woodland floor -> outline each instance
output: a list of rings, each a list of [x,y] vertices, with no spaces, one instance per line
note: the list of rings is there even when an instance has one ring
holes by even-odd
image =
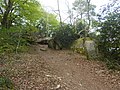
[[[120,72],[113,72],[107,69],[103,63],[99,61],[91,60],[85,60],[87,59],[83,56],[72,51],[68,50],[54,50],[48,49],[47,46],[37,45],[32,46],[32,47],[29,52],[20,54],[19,55],[15,55],[11,58],[8,58],[11,60],[5,64],[0,66],[0,67],[4,69],[2,73],[0,74],[8,75],[13,82],[15,83],[16,89],[21,90],[120,90]],[[42,49],[47,48],[47,50],[45,51]]]

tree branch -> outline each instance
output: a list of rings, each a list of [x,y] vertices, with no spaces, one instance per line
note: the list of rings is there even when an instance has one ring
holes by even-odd
[[[1,7],[0,8],[0,14],[3,14],[3,11]]]
[[[7,0],[4,0],[4,4],[7,6],[8,5],[7,2],[8,4]]]
[[[62,22],[61,13],[60,11],[59,0],[57,0],[58,8],[59,15],[60,21],[60,25],[63,30]]]

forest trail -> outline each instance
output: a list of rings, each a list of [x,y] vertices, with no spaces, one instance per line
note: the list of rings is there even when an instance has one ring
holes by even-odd
[[[114,74],[109,71],[106,69],[104,64],[98,61],[89,61],[83,56],[72,51],[66,50],[54,50],[48,49],[47,47],[47,46],[36,45],[28,52],[30,53],[21,54],[17,56],[15,56],[16,58],[17,59],[10,64],[12,65],[8,65],[8,67],[13,73],[9,75],[14,82],[16,86],[20,90],[120,90],[120,73],[116,73]],[[39,50],[42,48],[47,48],[46,50]]]

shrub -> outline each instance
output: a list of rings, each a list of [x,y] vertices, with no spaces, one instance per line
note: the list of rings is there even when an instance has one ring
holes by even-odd
[[[111,13],[113,14],[108,14],[110,15],[106,17],[106,19],[102,24],[102,26],[100,30],[97,30],[101,33],[100,34],[98,37],[98,41],[99,41],[98,46],[100,53],[104,56],[102,57],[106,58],[108,59],[104,59],[110,64],[111,61],[111,64],[115,64],[111,66],[113,66],[120,65],[120,14],[118,13]]]
[[[74,33],[73,28],[73,26],[68,24],[69,25],[64,25],[62,29],[61,27],[59,31],[58,30],[54,38],[55,41],[60,43],[63,49],[64,48],[70,48],[71,45],[73,41],[75,41],[79,36],[78,35]]]
[[[26,30],[27,29],[22,30],[22,28],[17,27],[13,27],[9,29],[4,29],[0,30],[0,53],[6,53],[17,52],[21,52],[29,50],[28,49],[28,45],[34,42],[34,37],[31,32]]]

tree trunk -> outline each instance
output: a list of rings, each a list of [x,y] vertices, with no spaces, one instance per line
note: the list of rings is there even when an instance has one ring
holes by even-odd
[[[60,21],[60,25],[63,30],[62,21],[61,12],[60,11],[59,0],[57,0],[58,8],[59,15]]]
[[[3,15],[3,17],[1,23],[2,27],[9,28],[10,26],[11,23],[12,25],[11,20],[10,21],[8,17],[13,6],[13,2],[10,0],[8,2],[8,6],[7,4],[6,9]]]
[[[88,31],[90,28],[90,23],[91,25],[90,20],[91,22],[90,17],[90,1],[92,0],[87,0],[88,8]]]
[[[87,36],[87,28],[85,28],[85,31],[83,41],[83,45],[85,53],[86,56],[89,61],[89,57],[87,49],[85,44]]]
[[[89,27],[85,28],[85,32],[83,41],[83,45],[85,52],[85,56],[86,54],[87,59],[89,59],[89,57],[87,49],[85,44],[88,33],[88,31],[90,28],[90,1],[92,0],[87,0],[88,9],[87,14],[88,12],[88,26]]]

